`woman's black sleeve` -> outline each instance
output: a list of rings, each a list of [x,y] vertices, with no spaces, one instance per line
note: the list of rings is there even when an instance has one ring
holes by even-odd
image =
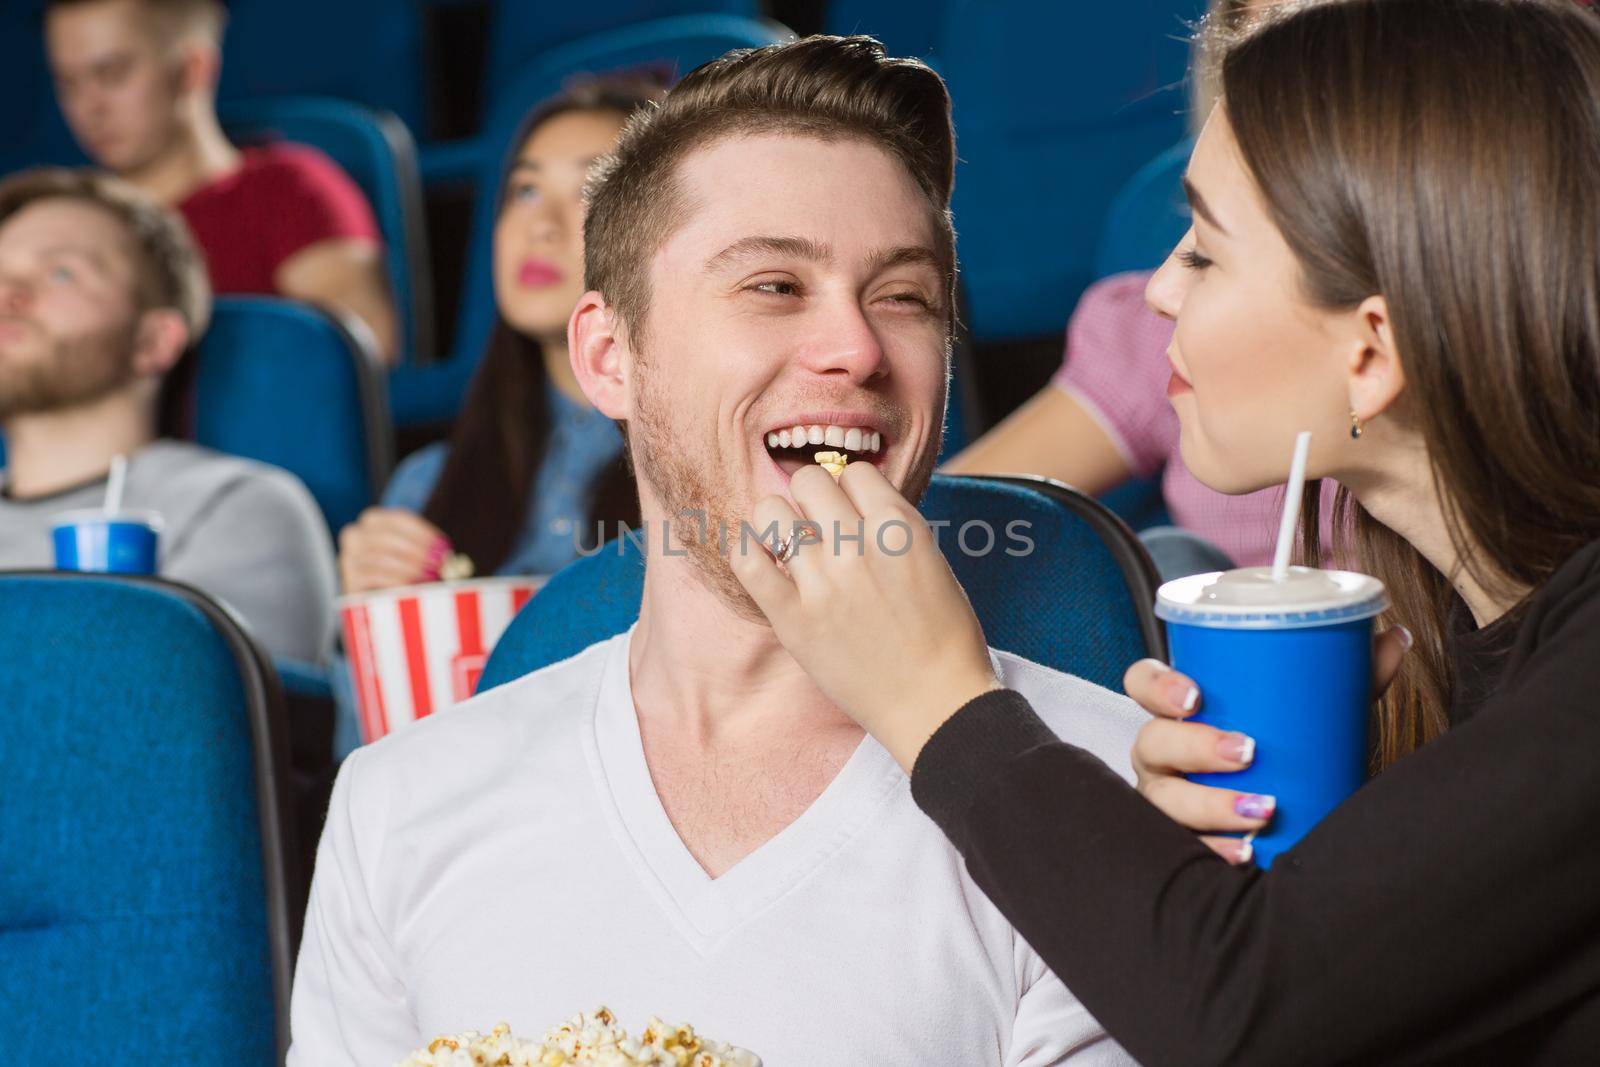
[[[1456,1058],[1498,1036],[1552,1017],[1600,991],[1600,648],[1600,598],[1593,599],[1470,719],[1375,778],[1266,871],[1230,868],[1091,755],[1058,740],[1018,693],[1002,690],[974,699],[933,735],[913,769],[913,795],[964,855],[970,874],[1117,1041],[1145,1064],[1287,1064],[1409,1062]]]

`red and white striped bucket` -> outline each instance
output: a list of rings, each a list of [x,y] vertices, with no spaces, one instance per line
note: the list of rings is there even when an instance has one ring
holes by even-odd
[[[363,741],[368,744],[412,721],[443,710],[472,696],[490,652],[513,617],[544,582],[544,577],[499,577],[411,586],[343,597],[338,601],[346,650],[352,673]]]

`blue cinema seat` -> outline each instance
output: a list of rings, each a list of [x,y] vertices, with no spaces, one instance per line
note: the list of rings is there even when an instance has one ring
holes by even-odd
[[[156,579],[17,571],[0,577],[0,701],[7,710],[6,740],[0,753],[0,1007],[15,1037],[58,1044],[63,1059],[128,1058],[180,1063],[276,1064],[287,1048],[291,970],[304,908],[285,773],[289,749],[277,681],[261,653],[227,611],[190,588]]]
[[[426,362],[433,344],[433,305],[422,192],[415,142],[408,128],[394,114],[344,100],[312,97],[281,97],[239,101],[221,107],[220,117],[230,138],[239,145],[281,140],[310,145],[327,154],[352,178],[372,206],[385,246],[386,274],[400,320],[403,360]]]
[[[76,144],[57,107],[42,41],[42,14],[45,0],[6,0],[0,4],[0,101],[0,176],[35,165],[82,165],[88,161]]]
[[[1153,611],[1157,581],[1153,564],[1132,532],[1100,504],[1061,484],[1036,477],[936,476],[920,507],[927,519],[948,521],[939,538],[948,560],[970,599],[992,646],[1120,691],[1123,673],[1132,662],[1146,656],[1166,657],[1165,634]],[[626,630],[638,617],[645,564],[638,542],[626,538],[564,568],[520,612],[494,649],[480,682],[480,692],[569,657],[592,644]],[[966,552],[960,550],[964,525],[985,522],[994,533],[993,550],[980,555],[987,541],[982,525],[966,530]]]
[[[1186,101],[1182,89],[1187,61],[1186,25],[1203,11],[1202,0],[1152,0],[1140,3],[1080,4],[1003,0],[981,4],[952,0],[910,5],[903,0],[843,0],[829,7],[829,32],[865,32],[880,37],[892,53],[922,56],[945,77],[951,92],[960,153],[953,204],[963,271],[971,302],[973,335],[982,342],[1061,334],[1081,290],[1093,279],[1093,261],[1103,216],[1118,188],[1144,161],[1183,136]]]
[[[369,345],[330,316],[307,305],[265,297],[230,297],[217,300],[212,321],[198,353],[195,411],[195,440],[206,447],[286,468],[306,484],[335,534],[377,498],[393,467],[393,444],[381,363]]]
[[[1117,193],[1106,215],[1095,258],[1095,276],[1102,277],[1124,272],[1153,270],[1162,264],[1190,225],[1190,213],[1181,182],[1194,146],[1193,140],[1186,140],[1167,149],[1136,171]]]
[[[415,0],[227,0],[228,18],[218,99],[223,103],[267,97],[305,95],[352,100],[395,115],[413,131],[426,130],[426,70],[422,7]]]
[[[461,300],[450,358],[435,366],[397,368],[390,376],[390,401],[396,425],[403,427],[442,422],[454,417],[491,329],[495,313],[492,280],[492,236],[499,179],[509,154],[519,147],[509,144],[530,108],[559,92],[566,81],[575,76],[637,70],[672,79],[732,49],[759,47],[788,38],[790,32],[774,22],[724,15],[678,16],[603,33],[553,49],[526,67],[499,95],[483,133],[434,174],[473,174],[476,191]]]
[[[687,15],[723,14],[753,18],[760,17],[762,5],[758,0],[610,0],[603,4],[558,4],[530,3],[525,0],[492,0],[489,28],[484,100],[493,101],[526,64],[553,48],[594,35],[668,17]]]

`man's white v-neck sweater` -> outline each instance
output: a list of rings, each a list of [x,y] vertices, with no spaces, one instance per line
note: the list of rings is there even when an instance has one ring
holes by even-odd
[[[797,820],[714,881],[679,840],[654,790],[642,748],[627,669],[630,631],[352,754],[340,772],[321,844],[293,995],[291,1067],[387,1067],[438,1034],[509,1024],[528,1038],[576,1012],[605,1004],[633,1027],[655,1014],[752,1050],[770,1067],[832,1065],[1131,1063],[970,880],[956,851],[913,802],[906,777],[876,741],[864,740],[829,787]],[[1144,715],[1122,696],[1004,653],[995,654],[1004,686],[1023,692],[1037,709],[1061,709],[1051,727],[1131,779],[1127,754]]]

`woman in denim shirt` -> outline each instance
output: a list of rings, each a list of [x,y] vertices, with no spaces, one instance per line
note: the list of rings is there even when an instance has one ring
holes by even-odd
[[[622,436],[614,423],[589,407],[567,362],[566,323],[583,287],[582,184],[590,164],[610,150],[627,116],[660,94],[653,86],[636,82],[598,81],[576,87],[533,111],[517,141],[521,145],[503,180],[493,244],[497,320],[450,441],[423,448],[399,465],[378,506],[365,512],[340,535],[340,574],[344,593],[358,593],[437,580],[446,557],[456,553],[470,558],[474,574],[549,574],[637,518],[637,503],[623,458]]]

